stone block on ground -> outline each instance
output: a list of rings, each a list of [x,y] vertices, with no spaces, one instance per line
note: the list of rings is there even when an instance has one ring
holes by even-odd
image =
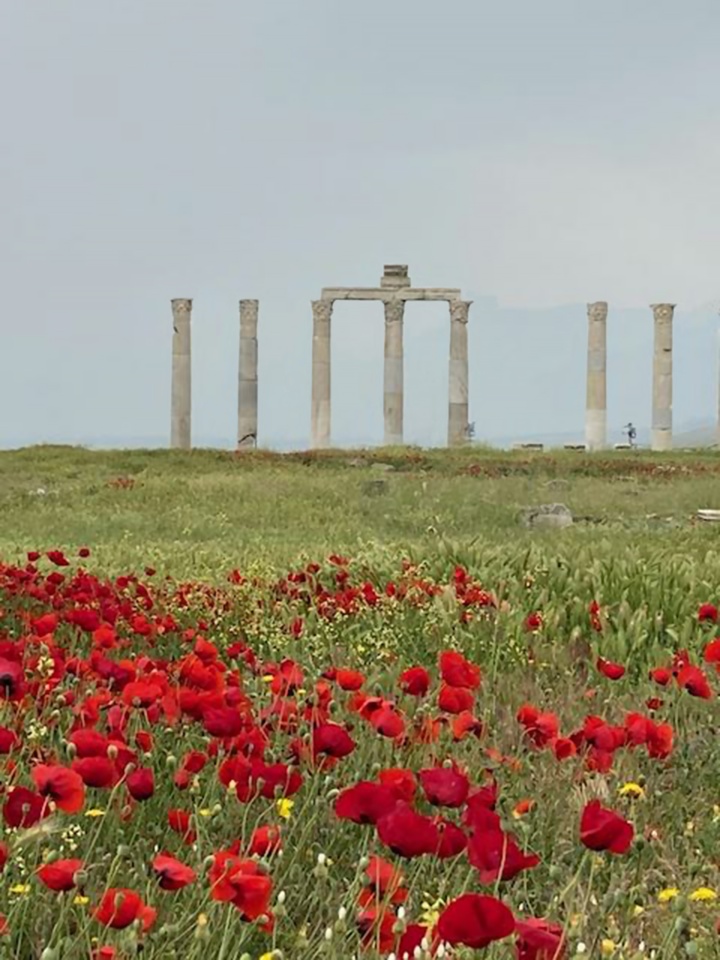
[[[569,508],[561,503],[553,503],[525,507],[520,514],[520,521],[522,525],[531,528],[564,528],[573,524],[573,516]]]

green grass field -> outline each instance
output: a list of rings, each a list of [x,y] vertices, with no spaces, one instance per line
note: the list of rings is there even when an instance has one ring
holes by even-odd
[[[378,960],[419,958],[557,960],[578,956],[633,960],[720,957],[720,753],[718,749],[720,526],[696,521],[697,508],[720,507],[720,454],[512,454],[480,449],[341,451],[294,455],[117,451],[41,447],[0,453],[0,867],[0,960]],[[517,520],[522,506],[564,502],[577,519],[568,530],[527,530]]]
[[[110,571],[148,562],[173,575],[217,578],[228,568],[257,563],[282,568],[302,557],[321,557],[334,550],[357,555],[379,550],[425,556],[454,550],[460,556],[489,550],[512,553],[531,544],[570,556],[585,550],[609,557],[630,549],[654,551],[676,550],[697,558],[715,550],[720,528],[694,526],[691,521],[697,507],[720,506],[720,454],[676,454],[670,457],[621,453],[594,458],[571,452],[532,455],[499,453],[474,449],[459,451],[382,450],[282,456],[260,453],[237,455],[199,450],[188,455],[165,451],[93,452],[77,448],[39,447],[0,453],[0,553],[10,557],[37,544],[92,545],[98,563]],[[555,533],[526,532],[517,522],[518,509],[531,503],[564,501],[581,520],[573,529]]]

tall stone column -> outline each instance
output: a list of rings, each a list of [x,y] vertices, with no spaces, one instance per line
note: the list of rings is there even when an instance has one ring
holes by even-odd
[[[239,301],[240,326],[239,380],[238,387],[238,449],[252,448],[257,445],[258,413],[258,346],[257,333],[259,302],[253,299],[244,299]]]
[[[608,303],[601,301],[587,305],[588,325],[587,376],[586,397],[586,413],[585,440],[587,449],[591,451],[602,450],[607,446],[607,413],[606,368],[606,326],[608,310]]]
[[[333,301],[329,300],[312,300],[313,322],[312,368],[311,423],[311,448],[324,448],[330,446],[331,434],[331,321]]]
[[[403,405],[404,401],[403,378],[403,347],[404,301],[400,300],[384,301],[385,323],[384,358],[384,442],[385,446],[403,445]]]
[[[666,451],[672,449],[672,326],[675,304],[653,304],[654,328],[653,383],[652,431],[652,439],[651,446],[653,451]]]
[[[190,450],[191,447],[191,322],[192,300],[185,297],[171,300],[173,320],[172,365],[171,406],[171,448]]]
[[[450,304],[450,320],[449,393],[448,424],[448,446],[456,446],[464,444],[468,438],[468,336],[467,332],[470,301],[452,300]]]

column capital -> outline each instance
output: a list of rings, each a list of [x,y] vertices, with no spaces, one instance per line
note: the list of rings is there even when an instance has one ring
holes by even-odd
[[[468,323],[469,315],[469,309],[473,301],[455,300],[450,300],[449,304],[451,321],[463,323]]]
[[[193,300],[190,298],[176,298],[171,300],[171,304],[173,315],[176,317],[188,315],[191,313]]]
[[[655,321],[671,321],[673,318],[674,310],[676,305],[669,303],[650,304],[654,317]]]
[[[604,321],[607,319],[608,311],[608,303],[604,301],[599,301],[587,304],[587,314],[589,319],[595,321]]]
[[[320,299],[311,301],[314,320],[329,322],[331,318],[334,302],[333,300],[324,300]]]
[[[243,299],[239,301],[239,310],[241,331],[243,336],[255,337],[257,334],[259,303],[258,299]]]
[[[402,322],[404,317],[404,311],[405,303],[401,300],[383,300],[385,319],[386,323],[391,323]]]

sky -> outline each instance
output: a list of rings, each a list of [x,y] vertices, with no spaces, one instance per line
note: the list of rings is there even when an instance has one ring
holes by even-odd
[[[609,422],[651,421],[652,302],[675,302],[675,424],[714,420],[717,411],[720,204],[719,5],[716,0],[603,0],[602,4],[579,0],[366,0],[356,4],[331,0],[7,0],[0,4],[0,107],[0,447],[45,441],[166,445],[169,439],[171,297],[193,297],[193,435],[196,443],[232,445],[237,427],[238,299],[259,298],[259,442],[271,446],[306,446],[309,440],[312,317],[310,303],[325,285],[377,285],[384,263],[407,263],[415,285],[459,287],[473,303],[470,320],[470,413],[478,439],[566,432],[583,439],[587,301],[608,300]],[[333,320],[333,440],[341,445],[382,441],[382,305],[337,303]],[[409,305],[405,320],[406,439],[442,444],[447,426],[448,310],[443,303]]]

